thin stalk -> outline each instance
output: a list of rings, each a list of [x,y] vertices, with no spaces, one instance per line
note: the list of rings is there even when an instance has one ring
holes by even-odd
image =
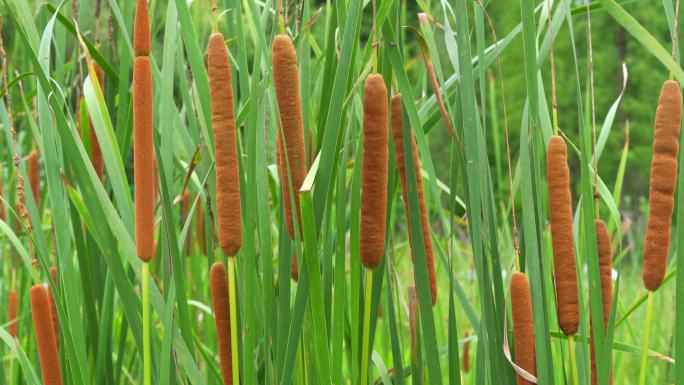
[[[369,362],[368,357],[369,353],[370,323],[371,302],[372,290],[373,270],[369,268],[366,268],[366,286],[364,304],[364,314],[362,334],[362,351],[361,374],[361,385],[367,385],[369,377]]]
[[[218,32],[218,24],[217,7],[216,0],[212,0],[212,32],[214,33]]]
[[[143,261],[141,275],[142,285],[142,290],[143,322],[143,341],[144,385],[151,385],[151,357],[150,334],[150,314],[149,291],[149,264]]]
[[[373,31],[372,40],[373,38],[372,45],[372,70],[373,74],[377,74],[378,60],[378,48],[377,31],[376,16],[377,18],[376,11],[376,1],[372,0],[373,18],[373,25],[372,29]]]
[[[645,329],[642,352],[639,382],[639,385],[646,385],[646,377],[648,354],[648,350],[650,334],[651,326],[653,315],[653,292],[649,291],[648,295],[647,304],[647,309]]]
[[[239,367],[238,335],[236,296],[235,275],[235,257],[228,257],[229,292],[230,312],[231,334],[231,350],[232,362],[233,384],[238,385],[240,384]]]
[[[570,361],[570,367],[572,380],[574,385],[579,385],[579,380],[575,352],[576,354],[576,348],[574,335],[570,335],[568,338],[568,342]]]

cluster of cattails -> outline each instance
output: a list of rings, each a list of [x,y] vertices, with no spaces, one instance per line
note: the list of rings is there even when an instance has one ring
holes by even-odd
[[[384,253],[386,229],[387,182],[388,162],[388,112],[389,112],[387,91],[383,77],[378,74],[370,74],[366,80],[363,104],[364,113],[363,118],[362,186],[361,201],[360,244],[360,256],[362,264],[367,268],[376,268],[380,263]]]
[[[276,144],[276,158],[281,184],[286,227],[291,240],[295,240],[295,227],[292,203],[293,200],[295,204],[294,210],[298,220],[296,226],[301,236],[301,220],[299,198],[299,190],[307,174],[306,155],[297,59],[297,54],[291,38],[287,35],[282,34],[275,37],[272,48],[272,57],[274,84],[278,105],[280,127],[282,131],[278,133]],[[298,271],[297,256],[293,254],[291,270],[293,279],[298,281]],[[292,187],[292,197],[290,193],[290,183]]]
[[[611,310],[613,293],[612,284],[612,255],[610,234],[606,225],[602,220],[595,220],[595,223],[599,264],[603,311],[603,318],[604,328],[607,327]],[[596,365],[595,349],[594,344],[594,335],[592,330],[591,337],[591,346],[590,344],[591,361],[592,385],[598,384]]]
[[[554,272],[559,326],[565,335],[573,335],[577,332],[579,325],[579,306],[573,231],[572,202],[570,190],[570,178],[567,160],[567,150],[565,142],[562,137],[556,135],[551,137],[548,144],[547,161],[547,171],[549,206],[554,265]]]
[[[134,47],[135,57],[133,73],[133,102],[134,148],[135,223],[136,246],[138,257],[144,262],[148,262],[154,257],[154,226],[155,186],[153,135],[153,114],[152,75],[150,58],[148,56],[151,50],[151,41],[147,0],[138,0],[135,17],[134,34]]]
[[[661,284],[665,274],[671,233],[670,229],[672,215],[674,208],[674,193],[676,185],[677,168],[678,164],[677,158],[679,146],[678,140],[681,126],[682,102],[679,84],[673,80],[667,80],[662,87],[656,111],[649,193],[650,207],[648,222],[644,245],[643,281],[646,288],[651,291],[655,291]]]
[[[426,262],[428,267],[429,283],[433,306],[436,302],[437,294],[436,276],[434,262],[434,254],[429,225],[428,220],[427,209],[424,196],[422,179],[420,175],[420,161],[415,138],[411,134],[411,148],[413,156],[414,166],[417,185],[418,198],[422,228]],[[409,233],[410,231],[409,206],[407,184],[406,169],[404,155],[403,115],[401,94],[396,94],[391,101],[391,123],[396,162],[400,177],[406,217],[409,224]]]

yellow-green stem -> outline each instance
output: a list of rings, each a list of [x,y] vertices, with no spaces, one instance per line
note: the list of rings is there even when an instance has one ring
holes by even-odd
[[[233,384],[238,385],[240,384],[239,379],[239,359],[238,342],[239,334],[238,336],[237,313],[235,277],[235,258],[231,255],[228,259],[229,287],[230,316],[231,332],[231,349],[233,377]]]
[[[640,372],[639,381],[639,385],[645,385],[646,383],[647,366],[649,341],[650,337],[650,332],[653,314],[653,292],[649,292],[647,302],[647,309],[645,330],[644,334],[642,351]]]
[[[369,350],[370,328],[371,298],[372,290],[373,270],[370,268],[366,268],[366,286],[364,304],[364,314],[362,336],[362,350],[361,373],[361,385],[368,385],[369,369]]]
[[[574,335],[570,335],[568,338],[568,342],[570,362],[570,367],[572,380],[573,385],[578,385],[579,383],[578,373],[575,352],[576,354],[576,347],[574,337]]]
[[[149,292],[149,264],[143,261],[142,265],[141,278],[142,284],[143,328],[143,346],[144,378],[144,385],[151,385],[151,357],[150,334],[150,315]]]

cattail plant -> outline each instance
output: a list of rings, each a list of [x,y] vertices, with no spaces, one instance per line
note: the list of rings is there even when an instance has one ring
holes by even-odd
[[[237,147],[237,137],[234,112],[230,61],[222,33],[215,32],[210,36],[207,59],[207,68],[210,84],[212,123],[214,134],[216,166],[216,204],[219,238],[219,245],[224,255],[228,257],[229,291],[231,336],[238,336],[236,309],[235,270],[234,256],[239,252],[242,241],[240,190]],[[237,339],[233,338],[231,342],[232,375],[233,383],[239,384],[239,358]]]
[[[513,325],[514,345],[516,365],[524,370],[531,375],[536,376],[536,363],[534,339],[534,327],[531,297],[528,279],[523,273],[515,272],[512,277],[510,284],[511,306]],[[519,373],[517,373],[517,385],[532,385],[533,383]]]
[[[661,91],[656,112],[650,180],[649,196],[650,206],[648,222],[644,244],[644,255],[643,278],[645,287],[651,291],[655,291],[661,284],[665,274],[670,241],[670,230],[672,215],[674,207],[674,195],[677,173],[677,158],[679,145],[678,141],[681,125],[682,103],[679,84],[673,80],[664,81]]]
[[[207,255],[206,244],[206,225],[204,211],[204,207],[203,200],[200,199],[197,204],[196,213],[197,218],[195,231],[196,233],[196,237],[199,247],[201,255]]]
[[[41,194],[40,187],[41,183],[40,170],[40,156],[39,152],[35,148],[28,154],[27,165],[27,169],[29,181],[33,196],[36,207],[40,209],[40,202]]]
[[[388,164],[388,99],[387,90],[382,75],[376,74],[370,74],[366,80],[364,98],[362,172],[362,178],[360,234],[360,258],[362,263],[366,268],[366,287],[364,305],[361,376],[361,384],[368,384],[368,361],[370,338],[371,297],[372,291],[373,269],[379,265],[384,253],[386,230],[387,180]]]
[[[470,369],[470,341],[466,340],[463,345],[463,352],[461,368],[462,369],[464,373],[468,373]],[[467,339],[470,335],[468,331],[467,330],[464,334],[464,339]]]
[[[229,298],[229,291],[227,279],[227,274],[223,263],[217,262],[211,266],[210,273],[210,283],[215,322],[216,324],[216,336],[218,343],[220,360],[224,383],[227,385],[233,384],[232,371],[231,334],[231,318]]]
[[[280,118],[279,122],[282,132],[278,133],[276,144],[276,155],[281,183],[286,226],[290,239],[295,240],[295,230],[292,200],[294,200],[298,226],[298,230],[301,236],[301,218],[299,208],[299,190],[306,176],[307,171],[303,124],[297,60],[297,53],[290,37],[284,33],[275,37],[272,48],[273,76]],[[298,265],[297,256],[293,254],[291,265],[291,275],[294,281],[298,280]],[[290,182],[292,186],[292,197],[290,193]]]
[[[18,294],[16,289],[12,289],[9,293],[8,300],[8,332],[11,336],[16,338],[18,334]]]
[[[135,55],[133,74],[133,114],[134,148],[135,224],[136,246],[137,255],[143,263],[141,272],[143,317],[143,385],[151,385],[150,305],[149,300],[149,261],[154,257],[155,251],[154,227],[155,187],[155,157],[153,145],[153,89],[151,63],[148,56],[151,50],[151,42],[148,5],[146,0],[137,0],[134,27],[134,40],[133,44]]]
[[[59,335],[60,337],[59,328],[59,320],[57,308],[53,292],[51,289],[48,289],[48,299],[50,304],[51,320],[57,345],[59,350]],[[58,282],[57,277],[57,269],[54,265],[50,269],[50,275],[56,287]]]
[[[413,155],[421,220],[425,253],[429,276],[429,281],[433,306],[436,302],[437,294],[436,276],[434,262],[434,255],[423,188],[422,178],[420,176],[420,160],[415,139],[412,135],[411,138],[411,148]],[[397,94],[391,100],[391,123],[396,162],[400,177],[406,217],[410,233],[409,208],[407,184],[404,156],[403,122],[402,101],[401,94]]]
[[[602,294],[603,316],[604,327],[607,327],[611,310],[613,293],[612,282],[612,255],[610,234],[606,225],[602,220],[598,219],[595,222],[598,254],[600,273],[601,290]],[[593,331],[590,335],[591,342],[590,346],[591,360],[591,373],[592,385],[598,385],[598,379],[596,365],[596,360],[594,342],[594,336]],[[612,385],[612,374],[610,382]]]
[[[565,142],[561,136],[553,135],[548,143],[547,162],[547,171],[549,206],[553,253],[554,259],[554,273],[559,326],[565,335],[573,335],[577,332],[579,324],[579,305],[573,230],[572,205],[569,170],[567,162],[567,151]]]
[[[62,385],[62,378],[57,343],[52,324],[50,306],[48,298],[48,293],[44,286],[40,284],[36,284],[30,288],[30,298],[31,310],[37,343],[43,383],[45,385]]]

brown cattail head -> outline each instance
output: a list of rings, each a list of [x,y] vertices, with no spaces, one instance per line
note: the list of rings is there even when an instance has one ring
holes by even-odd
[[[16,338],[18,334],[18,294],[16,290],[12,289],[9,294],[8,301],[8,333],[12,336]]]
[[[147,0],[137,0],[135,19],[134,24],[134,43],[133,41],[134,51],[136,56],[148,56],[151,50],[151,38],[148,3]]]
[[[93,167],[95,169],[96,173],[101,181],[104,179],[104,164],[102,152],[97,137],[96,132],[92,123],[92,120],[89,121],[90,139],[90,156]],[[104,94],[104,72],[100,66],[96,63],[94,63],[94,67],[99,83],[100,88]]]
[[[224,254],[228,256],[235,256],[240,249],[242,240],[240,190],[240,184],[238,170],[237,137],[235,123],[230,63],[223,36],[219,33],[213,33],[209,40],[207,64],[210,83],[212,121],[215,143],[216,173],[216,201],[219,235],[219,244]]]
[[[513,322],[515,361],[517,365],[529,373],[536,376],[536,362],[534,342],[534,326],[533,322],[531,296],[528,279],[523,273],[517,272],[513,274],[510,285],[512,318]],[[517,374],[517,385],[533,385],[528,381],[519,374]]]
[[[36,207],[40,208],[40,204],[41,192],[40,188],[41,184],[40,167],[40,156],[39,152],[34,148],[28,155],[28,174],[29,182],[32,192],[36,206]]]
[[[136,244],[138,257],[144,262],[150,261],[154,255],[154,228],[155,184],[153,137],[153,105],[151,64],[148,57],[142,56],[136,58],[134,64],[133,94],[134,142],[134,171]]]
[[[59,319],[58,312],[54,296],[52,291],[48,286],[48,297],[50,305],[51,315],[51,320],[55,336],[56,341],[59,349],[59,339],[60,335],[59,330]],[[58,282],[57,277],[57,269],[54,265],[50,269],[50,274],[52,279],[56,287]]]
[[[382,75],[376,74],[370,74],[365,82],[363,132],[362,177],[362,191],[360,237],[360,255],[362,264],[368,268],[374,268],[381,262],[384,252],[386,229],[387,182],[388,164],[388,98],[385,84]]]
[[[232,384],[232,364],[231,341],[230,310],[228,285],[225,266],[220,261],[212,265],[210,271],[210,282],[216,329],[216,335],[219,347],[219,354],[223,377],[225,384]]]
[[[293,280],[297,282],[298,280],[299,274],[297,256],[296,254],[293,254],[291,264],[291,276]]]
[[[612,303],[613,290],[612,285],[612,258],[611,241],[607,226],[602,220],[595,220],[599,265],[602,296],[603,314],[604,328],[608,324]],[[594,344],[594,335],[592,330],[590,341],[592,385],[598,385]],[[610,381],[612,385],[612,374]]]
[[[420,176],[420,160],[415,139],[412,135],[411,138],[414,164],[417,186],[418,196],[426,260],[428,269],[432,301],[433,305],[436,303],[437,295],[436,274],[435,272],[433,247],[431,238],[426,204],[424,195],[422,178]],[[396,162],[400,177],[406,217],[410,232],[409,206],[407,190],[407,181],[404,156],[403,129],[403,118],[401,94],[397,94],[391,100],[391,123]]]
[[[43,383],[45,385],[62,385],[62,376],[60,366],[56,340],[52,324],[50,307],[47,290],[41,284],[36,284],[30,288],[30,299],[31,309],[37,344]]]
[[[554,271],[558,316],[558,320],[561,330],[567,335],[572,335],[577,332],[579,324],[579,311],[578,288],[576,273],[576,263],[574,245],[572,208],[572,200],[570,190],[570,178],[567,160],[567,151],[565,142],[562,137],[556,135],[551,137],[548,145],[547,160],[547,172],[550,220],[554,261]]]
[[[280,151],[278,158],[278,165],[280,172],[287,228],[290,238],[294,239],[294,233],[293,218],[289,186],[288,164],[297,212],[299,214],[299,190],[306,176],[306,155],[299,83],[299,76],[297,62],[297,54],[291,39],[287,34],[276,35],[272,48],[273,76],[285,146],[283,151],[283,140],[278,141],[277,147]],[[301,218],[298,214],[300,230],[301,228]]]
[[[656,112],[649,194],[650,206],[649,216],[644,246],[644,257],[643,280],[646,288],[651,291],[655,291],[661,284],[665,274],[669,249],[671,220],[674,207],[674,195],[677,173],[677,157],[679,145],[678,141],[681,125],[682,102],[679,84],[673,80],[667,80],[662,87]]]

